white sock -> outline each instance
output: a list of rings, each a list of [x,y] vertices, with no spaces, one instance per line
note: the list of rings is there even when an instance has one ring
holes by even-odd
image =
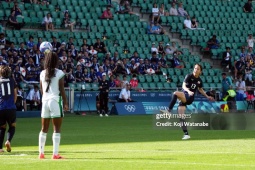
[[[53,145],[53,153],[54,155],[58,155],[59,148],[60,142],[60,137],[61,139],[60,133],[53,133],[52,137]]]
[[[39,153],[42,154],[40,153],[44,154],[45,143],[46,141],[47,133],[41,132],[39,134]]]

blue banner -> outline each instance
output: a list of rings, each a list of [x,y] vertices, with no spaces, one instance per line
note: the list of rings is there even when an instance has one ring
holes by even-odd
[[[145,112],[143,104],[140,102],[130,102],[128,103],[124,102],[122,103],[116,103],[115,105],[116,111],[118,115],[131,115],[146,114],[146,112]]]
[[[131,91],[131,99],[138,102],[142,102],[146,114],[152,114],[159,113],[159,110],[167,108],[171,99],[172,94],[171,93],[163,92],[137,92]],[[74,111],[96,111],[96,96],[100,92],[85,92],[83,93],[76,91],[74,93]],[[200,95],[195,96],[195,100],[192,104],[187,106],[187,112],[198,113],[205,113],[203,112],[211,113],[215,113],[220,112],[220,106],[221,104],[225,104],[227,102],[211,102],[209,101],[204,97]],[[238,101],[240,102],[236,102],[237,110],[246,110],[247,105],[246,101]],[[112,100],[117,100],[119,96],[120,92],[116,91],[118,92],[110,92],[108,97]],[[113,105],[110,101],[108,105],[109,109],[111,109]],[[178,103],[177,105],[176,103],[173,110],[177,110]]]

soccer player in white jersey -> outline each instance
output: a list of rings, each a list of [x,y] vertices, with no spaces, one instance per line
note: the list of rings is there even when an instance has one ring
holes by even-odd
[[[68,109],[68,105],[67,100],[64,89],[64,76],[65,76],[64,72],[58,69],[57,68],[58,61],[58,57],[56,53],[52,52],[45,53],[45,58],[44,69],[40,75],[40,84],[42,96],[42,109],[41,116],[42,128],[39,134],[39,158],[44,160],[44,151],[47,134],[49,128],[50,120],[52,120],[53,126],[54,131],[52,136],[53,146],[53,154],[52,159],[62,159],[63,157],[59,155],[60,136],[60,132],[63,116],[63,107],[66,112]],[[63,106],[62,104],[63,101]]]

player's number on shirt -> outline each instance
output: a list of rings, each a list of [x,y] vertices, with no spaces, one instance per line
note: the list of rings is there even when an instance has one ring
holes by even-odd
[[[191,89],[195,89],[196,88],[196,84],[192,84],[191,87]]]
[[[4,83],[1,84],[2,96],[11,95],[11,92],[10,83],[5,84],[7,85],[7,95],[6,93],[4,85]]]

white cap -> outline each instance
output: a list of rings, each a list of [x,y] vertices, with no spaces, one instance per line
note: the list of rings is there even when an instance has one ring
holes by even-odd
[[[63,44],[67,44],[64,42],[60,43]]]
[[[103,73],[102,76],[106,76],[106,73]]]
[[[166,46],[169,46],[171,44],[167,43]]]

